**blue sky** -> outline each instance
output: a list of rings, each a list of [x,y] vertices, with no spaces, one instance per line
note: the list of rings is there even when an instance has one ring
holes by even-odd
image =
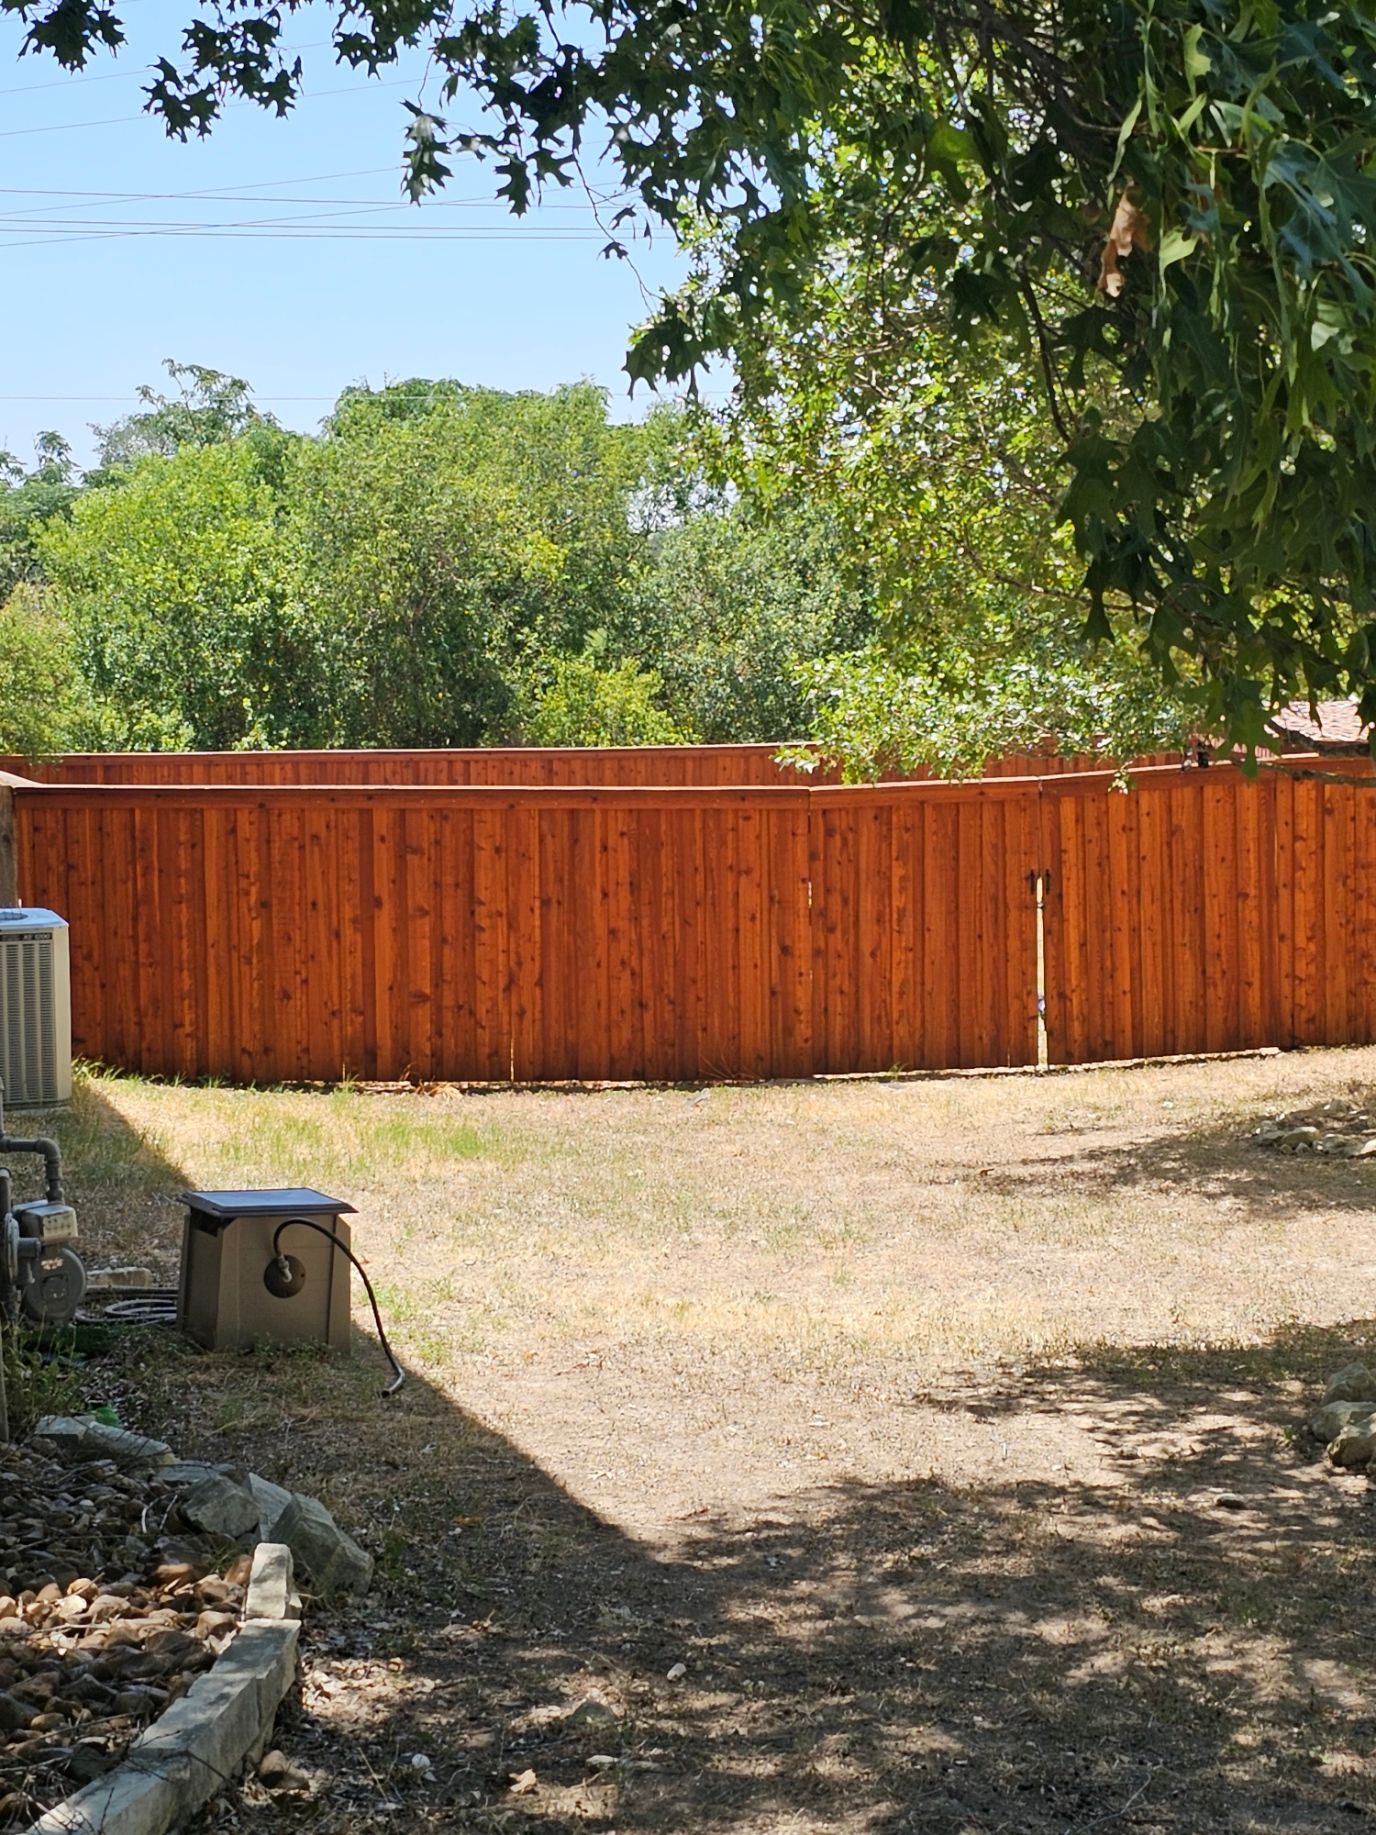
[[[233,106],[208,140],[180,145],[141,111],[149,58],[174,48],[193,1],[133,0],[123,8],[130,49],[68,77],[50,60],[17,56],[21,32],[11,20],[0,23],[0,238],[4,251],[5,362],[0,373],[0,445],[27,459],[40,429],[61,429],[85,462],[94,454],[87,423],[109,421],[132,409],[138,384],[160,382],[163,358],[195,362],[247,377],[261,404],[289,426],[312,429],[345,384],[428,375],[496,386],[545,388],[587,376],[612,390],[614,413],[637,413],[620,372],[628,329],[645,311],[641,287],[672,284],[677,262],[667,238],[637,254],[636,269],[600,258],[601,237],[588,207],[569,192],[518,223],[494,200],[494,179],[480,163],[463,158],[440,201],[413,210],[399,199],[404,98],[437,101],[418,54],[374,83],[334,65],[326,15],[308,7],[288,23],[285,39],[305,61],[308,93],[293,117],[281,122],[250,105]]]

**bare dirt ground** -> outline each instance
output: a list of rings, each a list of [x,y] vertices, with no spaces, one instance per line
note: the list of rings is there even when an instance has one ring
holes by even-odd
[[[411,1380],[388,1404],[358,1293],[359,1355],[202,1355],[171,1340],[130,1339],[119,1368],[90,1372],[187,1454],[237,1459],[324,1497],[380,1556],[377,1590],[361,1607],[313,1615],[301,1697],[280,1733],[313,1791],[273,1801],[254,1783],[223,1799],[206,1828],[568,1830],[1080,1835],[1361,1828],[1376,1813],[1373,1514],[1366,1479],[1331,1472],[1298,1432],[1327,1371],[1376,1347],[1376,1161],[1281,1157],[1246,1138],[1262,1115],[1376,1087],[1376,1050],[1063,1076],[574,1094],[251,1093],[92,1080],[64,1128],[85,1232],[99,1249],[174,1263],[177,1213],[166,1197],[184,1185],[318,1183],[359,1205],[358,1234]]]

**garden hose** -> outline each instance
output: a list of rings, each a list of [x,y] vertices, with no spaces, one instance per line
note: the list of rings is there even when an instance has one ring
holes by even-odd
[[[310,1218],[295,1217],[286,1219],[273,1231],[273,1262],[269,1264],[268,1276],[279,1274],[283,1285],[275,1291],[291,1293],[297,1290],[304,1271],[280,1250],[283,1232],[293,1227],[306,1227],[323,1236],[345,1254],[363,1281],[373,1315],[380,1345],[394,1373],[393,1379],[384,1390],[385,1397],[394,1394],[405,1382],[405,1372],[392,1350],[385,1331],[373,1287],[365,1268],[354,1253],[332,1229]]]

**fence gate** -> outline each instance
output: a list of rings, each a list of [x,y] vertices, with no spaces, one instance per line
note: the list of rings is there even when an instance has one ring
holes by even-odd
[[[818,1073],[1033,1065],[1037,1063],[1037,920],[1034,885],[1040,849],[1038,786],[1012,781],[821,789],[811,795],[813,1066]]]
[[[1231,767],[1137,775],[1128,793],[1118,791],[1110,774],[1054,779],[1041,785],[1047,1050],[1049,1062],[1076,1064],[1156,1055],[1234,1050],[1278,1041],[1276,778],[1248,779]]]

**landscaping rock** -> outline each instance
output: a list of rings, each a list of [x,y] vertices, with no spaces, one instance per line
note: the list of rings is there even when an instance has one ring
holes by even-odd
[[[41,1418],[33,1429],[32,1438],[41,1443],[44,1450],[57,1457],[74,1455],[79,1452],[86,1436],[88,1421],[74,1417],[49,1415]]]
[[[141,1835],[179,1825],[260,1750],[276,1709],[295,1676],[299,1627],[294,1623],[258,1623],[243,1628],[209,1674],[200,1678],[130,1745],[126,1760],[38,1819],[29,1835],[74,1835],[75,1830],[100,1831],[102,1835]]]
[[[191,1488],[213,1477],[230,1477],[241,1483],[245,1477],[242,1471],[228,1465],[218,1465],[195,1461],[174,1460],[171,1464],[160,1469],[159,1477],[162,1483],[177,1487]]]
[[[616,1724],[620,1717],[610,1705],[595,1696],[589,1696],[572,1708],[564,1717],[564,1725],[573,1728],[593,1728],[600,1729]]]
[[[27,1729],[35,1717],[37,1710],[32,1704],[21,1699],[12,1693],[0,1693],[0,1731],[9,1732]]]
[[[289,1503],[274,1524],[271,1540],[285,1544],[318,1594],[365,1593],[372,1578],[373,1559],[336,1524],[330,1512],[320,1501],[298,1494],[289,1494]]]
[[[274,1621],[300,1620],[300,1601],[294,1586],[292,1552],[283,1544],[261,1543],[255,1552],[243,1608],[244,1621],[263,1619]]]
[[[164,1533],[180,1494],[162,1482],[159,1469],[121,1470],[124,1437],[113,1458],[81,1416],[47,1420],[48,1438],[0,1448],[0,1773],[24,1778],[23,1811],[0,1812],[0,1827],[37,1826],[65,1832],[82,1827],[140,1835],[137,1823],[124,1824],[99,1792],[90,1801],[99,1815],[68,1821],[61,1800],[115,1772],[125,1751],[151,1721],[155,1742],[164,1719],[222,1648],[228,1656],[241,1634],[236,1613],[243,1589],[223,1580],[200,1581],[214,1554],[209,1542]]]
[[[297,1767],[277,1748],[265,1754],[258,1767],[258,1778],[272,1794],[300,1794],[310,1791],[310,1778]]]
[[[222,1540],[237,1544],[257,1540],[260,1530],[260,1507],[258,1499],[248,1488],[219,1473],[211,1472],[192,1487],[180,1502],[180,1515],[189,1525]]]
[[[1376,1403],[1376,1375],[1363,1363],[1354,1361],[1341,1369],[1330,1378],[1325,1390],[1323,1400],[1325,1404],[1347,1401],[1359,1403]]]
[[[83,1452],[86,1457],[112,1459],[121,1469],[130,1471],[161,1468],[174,1462],[172,1449],[163,1442],[117,1427],[92,1420],[88,1426]]]
[[[1335,1464],[1346,1467],[1356,1467],[1368,1465],[1376,1455],[1376,1409],[1369,1409],[1362,1413],[1353,1415],[1327,1446],[1328,1456]]]
[[[1310,1419],[1310,1432],[1327,1446],[1351,1426],[1376,1414],[1376,1406],[1365,1402],[1335,1400],[1320,1407]]]
[[[285,1488],[267,1481],[256,1474],[249,1473],[246,1480],[247,1487],[257,1504],[259,1537],[264,1541],[286,1540],[276,1533],[278,1521],[292,1502],[293,1494]]]
[[[123,1471],[152,1470],[174,1463],[172,1451],[165,1443],[98,1421],[92,1417],[47,1416],[40,1419],[33,1431],[33,1440],[56,1455],[70,1459],[110,1460]]]
[[[1276,1138],[1274,1143],[1283,1151],[1294,1153],[1314,1150],[1321,1138],[1320,1130],[1311,1124],[1283,1130]]]
[[[1336,1101],[1325,1103],[1314,1109],[1265,1118],[1253,1131],[1252,1138],[1257,1144],[1292,1154],[1312,1153],[1338,1157],[1365,1157],[1376,1154],[1376,1124],[1367,1110]]]

